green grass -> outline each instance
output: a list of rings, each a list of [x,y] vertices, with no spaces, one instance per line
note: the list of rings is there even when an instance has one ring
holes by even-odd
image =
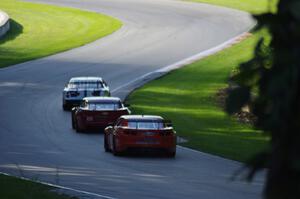
[[[132,106],[133,113],[142,114],[156,114],[172,120],[179,136],[186,138],[189,142],[182,144],[185,146],[234,160],[245,162],[255,154],[268,146],[268,137],[256,130],[249,125],[239,123],[236,119],[229,116],[217,105],[216,98],[216,94],[220,89],[228,86],[227,82],[230,72],[241,63],[253,58],[253,50],[258,39],[262,37],[266,38],[266,45],[270,40],[270,36],[266,30],[262,30],[249,38],[230,48],[172,72],[163,77],[153,81],[138,89],[129,96],[127,100]],[[257,14],[265,12],[271,9],[272,13],[276,11],[275,6],[278,1],[274,0],[268,5],[269,0],[191,0],[201,2],[225,6],[246,11]]]
[[[191,1],[205,3],[223,6],[241,10],[246,11],[252,13],[259,14],[268,11],[272,11],[272,12],[276,11],[276,5],[278,1],[279,0],[189,0]]]
[[[85,44],[112,33],[121,27],[121,22],[111,17],[95,13],[83,11],[76,9],[24,2],[13,0],[0,0],[0,9],[8,13],[12,19],[11,30],[7,36],[0,40],[0,67],[3,67],[42,57],[83,45]]]
[[[40,199],[75,199],[75,197],[72,197],[56,193],[52,191],[51,192],[51,187],[37,183],[24,180],[4,175],[0,175],[0,193],[1,199],[31,199],[35,198]]]
[[[229,116],[217,105],[215,95],[218,90],[227,86],[227,80],[230,72],[242,62],[250,59],[253,55],[252,51],[260,35],[270,39],[266,31],[261,31],[250,38],[230,48],[180,69],[176,70],[161,78],[153,81],[132,93],[128,98],[127,103],[131,104],[131,107],[134,113],[143,114],[152,114],[159,115],[172,120],[178,135],[188,139],[188,142],[183,145],[185,146],[224,157],[244,162],[253,155],[265,147],[267,142],[268,138],[263,136],[259,131],[253,130],[251,126],[239,123],[233,118]]]

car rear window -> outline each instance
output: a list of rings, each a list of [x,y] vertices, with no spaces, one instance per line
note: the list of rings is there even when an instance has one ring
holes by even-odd
[[[121,108],[119,103],[90,103],[88,104],[87,105],[89,110],[116,110],[120,108]]]
[[[164,128],[164,124],[162,122],[154,121],[128,121],[128,128],[139,129],[160,129]]]
[[[79,81],[77,82],[71,82],[68,84],[68,88],[103,88],[103,83],[99,81],[95,82],[97,81]]]

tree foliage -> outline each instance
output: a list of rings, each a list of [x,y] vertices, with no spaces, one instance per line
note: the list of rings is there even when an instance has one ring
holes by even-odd
[[[269,12],[261,15],[254,16],[258,22],[257,29],[267,28],[272,36],[270,46],[264,46],[263,39],[258,42],[254,52],[255,55],[253,59],[240,65],[237,73],[232,76],[231,80],[236,86],[231,89],[227,101],[227,112],[231,114],[237,112],[245,105],[249,105],[253,113],[257,118],[255,123],[255,127],[262,130],[266,133],[270,134],[271,139],[270,148],[255,157],[248,165],[251,169],[249,175],[250,179],[258,169],[268,167],[264,195],[266,199],[300,199],[300,0],[280,0],[278,4],[278,9],[276,13]]]

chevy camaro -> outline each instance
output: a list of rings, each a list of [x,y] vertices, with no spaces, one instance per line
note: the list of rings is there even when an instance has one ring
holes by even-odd
[[[70,79],[70,80],[63,90],[63,98],[62,102],[63,108],[64,110],[68,110],[72,108],[81,104],[82,100],[84,97],[95,96],[110,96],[110,92],[109,88],[104,80],[100,77],[74,77]]]
[[[121,116],[130,114],[130,110],[124,106],[119,98],[115,97],[87,97],[83,99],[81,106],[72,108],[72,126],[77,132],[81,132],[91,128],[95,129],[103,129],[109,125],[113,123]]]
[[[159,151],[163,152],[170,157],[175,157],[176,153],[176,133],[173,128],[170,122],[165,120],[161,116],[139,115],[124,115],[119,118],[113,126],[109,126],[105,128],[104,133],[104,145],[105,151],[111,151],[115,155],[120,155],[124,152],[128,150],[140,150]]]

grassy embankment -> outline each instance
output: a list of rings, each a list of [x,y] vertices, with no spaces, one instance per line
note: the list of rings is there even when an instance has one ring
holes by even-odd
[[[153,114],[161,115],[172,120],[179,136],[186,138],[188,142],[182,145],[195,149],[238,161],[244,162],[267,145],[268,137],[262,135],[262,133],[254,129],[249,125],[239,123],[233,118],[227,115],[217,104],[215,96],[219,89],[227,87],[227,82],[230,72],[241,63],[250,59],[253,55],[253,50],[256,42],[261,36],[265,37],[268,43],[270,37],[266,31],[260,31],[238,44],[221,52],[198,61],[185,67],[172,72],[162,78],[152,81],[141,88],[135,91],[128,97],[128,101],[131,105],[134,113]],[[246,0],[239,2],[244,2],[246,10],[253,12],[264,12],[266,1],[260,5],[248,3],[254,1]],[[230,1],[217,1],[212,0],[207,2],[213,3],[223,2],[221,5],[231,6]],[[238,5],[241,8],[242,3]]]
[[[13,0],[0,0],[0,9],[8,13],[12,20],[11,23],[11,29],[5,38],[0,39],[0,67],[3,67],[39,58],[86,44],[111,33],[115,31],[121,27],[121,22],[111,17],[95,13],[83,11],[75,9],[31,3]]]
[[[2,175],[0,175],[0,195],[2,199],[55,199],[75,199],[74,197],[70,197],[66,195],[56,193],[56,192],[50,190],[53,188],[41,184],[24,180],[23,180],[13,177]]]

